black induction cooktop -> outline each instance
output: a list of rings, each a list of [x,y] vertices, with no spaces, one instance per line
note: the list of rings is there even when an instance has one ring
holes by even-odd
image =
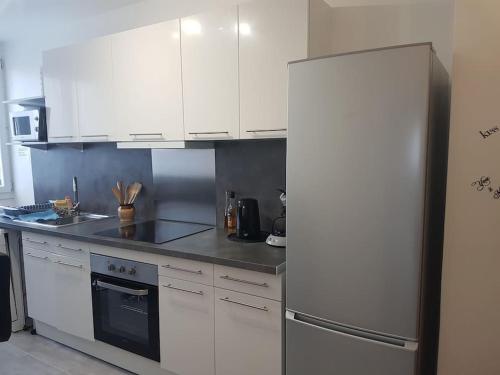
[[[106,237],[118,238],[137,241],[159,244],[171,241],[208,230],[212,229],[213,227],[207,225],[183,222],[160,220],[152,220],[141,223],[126,225],[94,233],[94,235]]]

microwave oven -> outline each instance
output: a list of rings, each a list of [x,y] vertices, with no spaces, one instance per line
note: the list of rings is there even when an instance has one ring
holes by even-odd
[[[45,116],[45,108],[39,108],[30,110],[10,112],[9,116],[10,120],[10,125],[12,140],[17,141],[47,141],[47,130]]]

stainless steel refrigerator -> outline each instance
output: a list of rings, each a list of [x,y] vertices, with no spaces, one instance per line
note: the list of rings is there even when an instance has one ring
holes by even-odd
[[[432,375],[435,371],[439,314],[439,303],[449,120],[449,79],[446,71],[435,55],[431,44],[419,44],[358,52],[289,63],[289,122],[287,146],[287,258],[286,363],[287,375]]]

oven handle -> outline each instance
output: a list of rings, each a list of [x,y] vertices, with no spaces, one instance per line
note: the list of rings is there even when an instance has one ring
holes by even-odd
[[[96,285],[105,289],[107,289],[132,295],[137,296],[145,296],[149,294],[149,290],[145,289],[136,290],[108,283],[97,280]]]

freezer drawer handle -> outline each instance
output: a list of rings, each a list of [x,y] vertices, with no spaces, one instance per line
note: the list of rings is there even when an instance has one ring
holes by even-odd
[[[98,280],[97,282],[96,280],[96,285],[102,288],[111,290],[136,296],[145,296],[149,294],[149,291],[146,289],[139,289],[141,290],[132,289],[112,284],[104,282]]]
[[[220,300],[226,302],[243,306],[259,310],[268,312],[269,310],[266,306],[260,307],[261,306],[256,306],[244,303],[231,300],[229,297],[223,297],[225,298],[220,298]]]
[[[225,276],[220,276],[220,278],[226,280],[233,281],[246,284],[263,287],[269,287],[269,286],[266,282],[262,283],[251,281],[235,278],[231,277],[228,275],[223,275]]]
[[[81,252],[83,252],[83,249],[80,248],[76,249],[64,246],[65,245],[59,244],[56,246],[62,249],[74,251]]]
[[[33,258],[44,260],[48,261],[49,259],[49,257],[47,256],[44,257],[36,256],[30,253],[27,253],[26,255]]]
[[[47,241],[39,241],[33,240],[29,238],[26,238],[27,241],[33,243],[44,245],[48,244],[47,243]]]
[[[294,312],[286,311],[285,315],[285,319],[299,324],[334,333],[346,335],[379,343],[380,344],[389,345],[401,349],[412,351],[417,351],[419,343],[411,341],[378,335],[373,333],[358,330],[342,326],[336,324],[319,321],[315,319],[299,315]]]
[[[203,296],[204,295],[203,291],[199,291],[189,290],[172,286],[172,284],[166,284],[168,285],[163,285],[163,287],[179,291],[181,291],[194,294]]]
[[[81,269],[83,269],[83,265],[75,265],[67,263],[65,263],[61,261],[56,261],[55,263],[62,265],[64,265],[70,267]]]
[[[172,266],[169,264],[161,266],[164,268],[165,268],[178,271],[186,272],[190,273],[197,274],[201,275],[203,273],[202,270],[193,270],[177,267]]]

